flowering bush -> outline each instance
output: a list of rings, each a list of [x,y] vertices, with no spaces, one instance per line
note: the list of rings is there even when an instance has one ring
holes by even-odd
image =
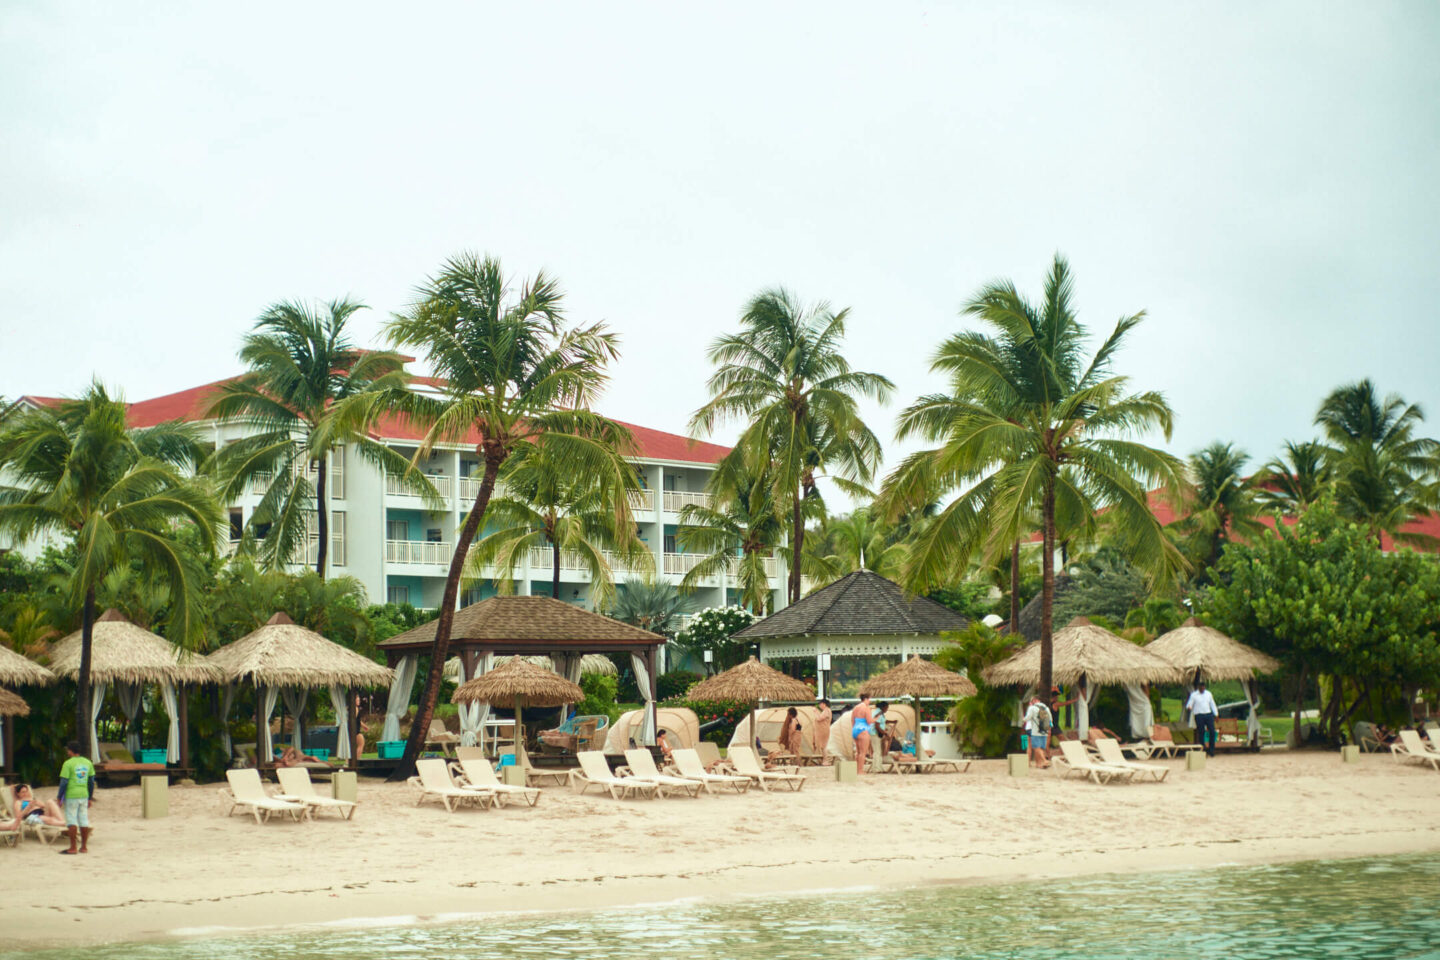
[[[692,701],[680,699],[663,702],[662,706],[688,708],[695,713],[702,727],[717,721],[716,725],[702,733],[703,739],[724,746],[728,745],[740,720],[748,716],[752,704],[746,701]]]

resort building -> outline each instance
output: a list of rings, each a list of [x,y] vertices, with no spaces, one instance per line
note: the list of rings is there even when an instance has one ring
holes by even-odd
[[[339,448],[327,465],[330,544],[327,565],[328,574],[352,576],[363,584],[373,603],[405,603],[432,610],[440,605],[456,534],[477,493],[482,466],[473,443],[438,445],[419,465],[441,497],[444,506],[437,510],[372,464]],[[680,511],[688,504],[708,502],[706,480],[729,448],[628,423],[640,452],[634,463],[643,489],[631,501],[639,538],[649,547],[657,579],[677,584],[703,557],[683,552],[677,538]],[[144,427],[179,419],[197,424],[218,447],[242,438],[250,428],[243,424],[206,419],[205,412],[222,380],[129,405],[129,425]],[[516,594],[551,594],[552,556],[548,550],[533,550],[513,573]],[[573,558],[562,556],[560,600],[590,608],[590,577]],[[227,505],[232,550],[268,486],[268,478],[259,478],[245,494]],[[416,452],[423,433],[396,418],[378,423],[374,437],[410,459]],[[738,591],[725,574],[703,580],[692,597],[696,609],[736,602]],[[482,580],[465,590],[459,602],[462,607],[497,594],[494,580]],[[775,606],[784,604],[785,572],[777,558],[768,561]],[[35,407],[59,403],[55,398],[28,395],[20,401]],[[613,557],[617,585],[631,574]],[[416,377],[415,390],[435,390],[435,381]],[[319,545],[313,533],[308,559],[313,568]],[[44,543],[25,545],[26,552],[39,552]]]

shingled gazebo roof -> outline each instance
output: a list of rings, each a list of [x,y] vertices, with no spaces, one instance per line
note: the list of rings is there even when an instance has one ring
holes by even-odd
[[[868,570],[861,570],[837,580],[767,618],[749,626],[734,635],[735,639],[751,640],[806,636],[930,635],[966,629],[967,619],[937,602],[921,597],[907,597],[897,584]]]

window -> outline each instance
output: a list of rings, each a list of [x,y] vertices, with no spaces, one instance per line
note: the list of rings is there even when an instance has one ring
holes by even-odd
[[[345,445],[338,444],[331,450],[329,474],[330,497],[334,499],[345,499]]]
[[[243,535],[243,510],[238,507],[232,507],[228,509],[229,525],[229,539],[232,541],[237,541],[241,539]]]
[[[441,528],[428,528],[426,531],[426,542],[439,543],[442,539],[442,532]]]
[[[483,588],[478,585],[466,589],[462,594],[460,607],[466,607],[479,602],[483,599]]]
[[[331,541],[329,562],[335,566],[346,566],[346,513],[342,511],[331,511]]]
[[[679,553],[677,545],[676,535],[667,533],[664,537],[664,553]]]
[[[386,523],[386,536],[388,540],[409,540],[409,525],[407,520],[393,520]]]
[[[402,585],[393,585],[387,587],[387,602],[393,604],[401,605],[410,603],[409,594],[409,587]]]

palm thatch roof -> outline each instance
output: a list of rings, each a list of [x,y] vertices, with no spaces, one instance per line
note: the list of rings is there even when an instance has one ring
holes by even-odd
[[[550,597],[521,595],[492,597],[457,610],[452,621],[451,645],[485,646],[529,654],[571,648],[577,652],[601,652],[611,649],[628,650],[665,644],[665,637]],[[422,653],[433,644],[439,621],[430,621],[379,643],[380,648],[417,650]]]
[[[522,658],[515,657],[498,667],[461,685],[452,697],[453,702],[480,702],[533,707],[548,707],[577,702],[584,699],[584,692],[579,686]]]
[[[786,701],[813,700],[814,692],[809,685],[760,662],[753,655],[746,662],[696,684],[686,694],[687,699],[697,701]]]
[[[19,654],[0,645],[0,683],[9,686],[43,686],[53,683],[57,677],[50,670]]]
[[[30,711],[28,704],[17,694],[0,687],[0,716],[17,716],[24,717],[29,715]]]
[[[167,640],[131,622],[116,609],[107,609],[93,624],[90,675],[93,683],[217,683],[220,677],[219,671],[204,657],[176,646]],[[60,676],[77,681],[80,669],[82,632],[78,630],[52,646],[51,670]]]
[[[581,674],[597,674],[618,677],[619,671],[609,658],[601,654],[584,654],[581,661]],[[461,661],[459,657],[452,657],[446,661],[443,677],[454,682],[459,678]],[[547,656],[530,656],[522,658],[532,664],[552,672],[557,672],[551,657]],[[495,657],[496,667],[512,659],[511,657]]]
[[[1181,682],[1186,672],[1167,661],[1093,623],[1087,617],[1076,617],[1064,628],[1054,633],[1052,638],[1053,650],[1052,678],[1056,683],[1072,684],[1084,676],[1092,683],[1101,685],[1116,684]],[[983,674],[986,681],[994,685],[1034,685],[1040,681],[1040,643],[1029,644],[1011,657],[986,669]]]
[[[296,624],[282,612],[274,615],[266,624],[242,638],[210,654],[209,661],[218,668],[226,683],[253,683],[264,686],[325,687],[337,684],[348,687],[381,687],[393,682],[393,671],[313,631]]]
[[[871,571],[860,569],[810,594],[799,601],[736,633],[734,638],[747,640],[816,635],[838,636],[925,635],[965,629],[969,624],[965,617],[928,598],[906,596],[897,584]]]
[[[966,676],[945,669],[915,654],[909,660],[866,681],[859,687],[859,693],[877,697],[896,697],[910,695],[918,697],[961,697],[975,695],[978,690]]]
[[[1271,673],[1281,668],[1278,661],[1229,637],[1192,616],[1179,627],[1167,632],[1145,646],[1146,650],[1184,670],[1189,675],[1197,673],[1210,680],[1250,679],[1255,673]]]

